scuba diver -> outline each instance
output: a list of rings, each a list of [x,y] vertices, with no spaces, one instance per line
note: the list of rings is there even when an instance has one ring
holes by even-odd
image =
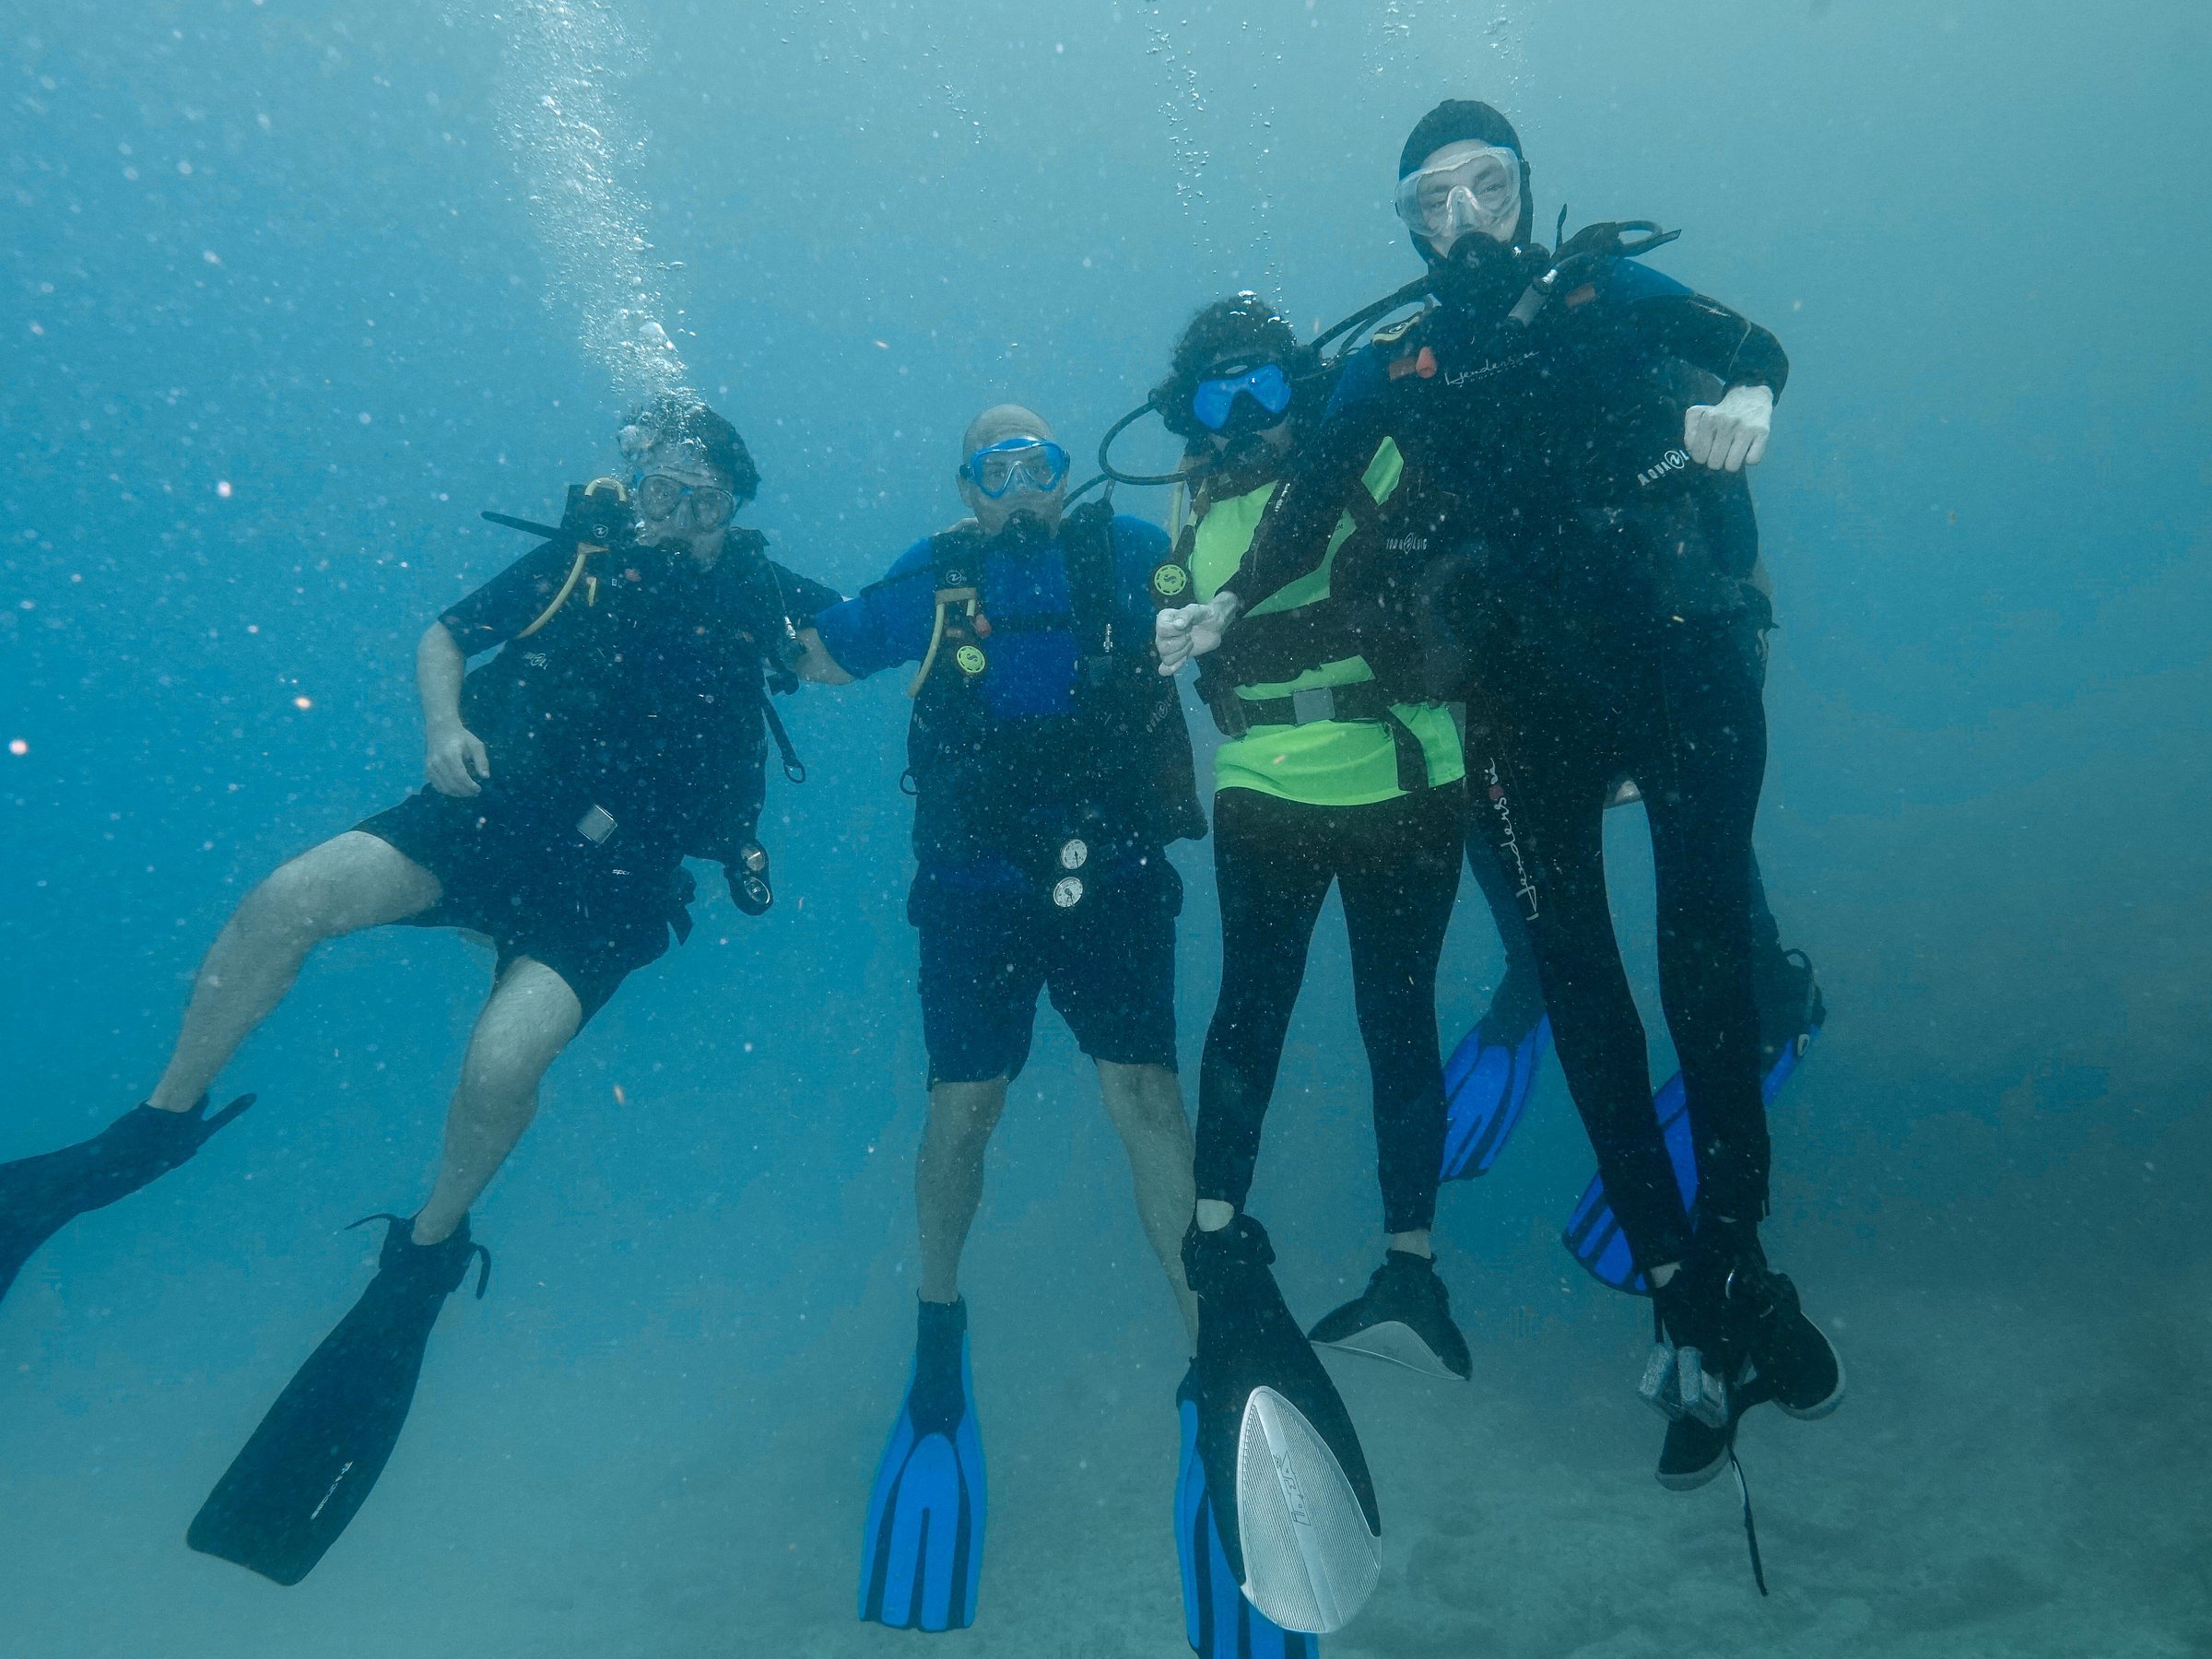
[[[1316,921],[1332,885],[1342,891],[1359,1023],[1369,1056],[1386,1250],[1364,1293],[1314,1324],[1310,1339],[1464,1381],[1472,1364],[1430,1253],[1444,1119],[1434,986],[1458,883],[1465,816],[1461,741],[1450,713],[1424,691],[1417,595],[1395,582],[1397,563],[1382,544],[1404,529],[1390,518],[1403,467],[1387,436],[1375,446],[1314,570],[1258,605],[1224,647],[1203,658],[1197,687],[1225,740],[1215,754],[1215,861],[1222,922],[1222,980],[1200,1070],[1195,1220],[1183,1248],[1200,1307],[1200,1352],[1181,1394],[1184,1447],[1177,1512],[1189,1639],[1205,1659],[1265,1653],[1311,1654],[1311,1633],[1340,1628],[1372,1587],[1379,1515],[1364,1459],[1342,1404],[1265,1269],[1271,1252],[1264,1227],[1243,1210]],[[1327,401],[1324,371],[1288,320],[1255,294],[1241,293],[1200,310],[1175,344],[1170,374],[1147,402],[1184,445],[1182,520],[1157,625],[1162,675],[1172,675],[1190,653],[1184,597],[1203,607],[1238,567],[1277,489]],[[1305,1494],[1356,1498],[1324,1531],[1343,1559],[1315,1573],[1276,1566],[1276,1470],[1238,1463],[1250,1418],[1288,1405],[1304,1418],[1327,1465],[1297,1471]]]
[[[1742,1413],[1766,1400],[1798,1417],[1821,1417],[1841,1403],[1844,1376],[1835,1350],[1762,1252],[1770,1164],[1754,975],[1751,830],[1765,763],[1764,638],[1771,612],[1728,519],[1742,503],[1740,469],[1761,460],[1788,361],[1771,333],[1635,263],[1637,224],[1592,226],[1552,253],[1531,241],[1530,174],[1518,135],[1489,105],[1452,100],[1422,117],[1401,156],[1398,211],[1430,269],[1420,282],[1438,303],[1345,365],[1322,429],[1305,447],[1241,564],[1206,603],[1161,618],[1199,653],[1218,647],[1242,616],[1316,570],[1381,439],[1393,438],[1406,459],[1405,485],[1438,528],[1430,547],[1405,549],[1424,561],[1430,690],[1466,700],[1474,814],[1522,900],[1563,1069],[1595,1149],[1604,1191],[1639,1277],[1654,1297],[1660,1333],[1639,1392],[1669,1419],[1658,1478],[1677,1490],[1703,1485],[1731,1461]],[[1639,788],[1650,820],[1657,880],[1662,999],[1680,1061],[1695,1197],[1687,1201],[1653,1104],[1644,1038],[1613,932],[1602,865],[1602,816],[1624,775]],[[1723,390],[1710,402],[1682,396],[1682,365],[1712,376]]]
[[[1041,988],[1097,1067],[1104,1105],[1128,1152],[1138,1214],[1190,1327],[1196,1320],[1176,1253],[1193,1210],[1192,1145],[1176,1074],[1173,951],[1182,884],[1163,849],[1205,835],[1187,729],[1174,688],[1153,672],[1151,580],[1169,551],[1163,533],[1101,502],[1066,509],[1068,454],[1037,414],[1007,404],[984,410],[966,429],[955,481],[971,518],[910,547],[881,581],[813,618],[799,675],[837,685],[912,663],[908,751],[917,867],[906,910],[917,931],[930,1102],[915,1174],[921,1261],[916,1348],[909,1391],[880,1463],[868,1510],[858,1599],[862,1619],[929,1631],[966,1628],[973,1619],[984,1543],[985,1480],[958,1275],[964,1241],[981,1203],[984,1155],[1013,1081],[1027,1061]]]
[[[619,435],[630,477],[573,487],[559,527],[486,515],[543,534],[540,546],[429,624],[416,653],[429,786],[283,865],[245,896],[202,962],[169,1065],[147,1100],[88,1142],[0,1167],[0,1290],[34,1249],[76,1216],[112,1204],[183,1163],[254,1099],[244,1095],[210,1115],[206,1090],[245,1038],[277,1006],[317,943],[392,924],[472,930],[497,946],[497,970],[461,1065],[432,1192],[410,1216],[386,1214],[377,1272],[351,1311],[300,1367],[193,1521],[187,1542],[289,1586],[310,1572],[367,1499],[403,1429],[437,1314],[477,1263],[476,1295],[484,1295],[490,1258],[471,1234],[468,1212],[531,1122],[546,1069],[627,977],[689,932],[688,856],[721,862],[738,908],[758,916],[772,902],[767,857],[756,837],[770,731],[797,771],[766,692],[794,688],[795,624],[838,595],[767,560],[763,538],[731,520],[759,485],[753,460],[731,424],[701,404],[666,398],[637,415]]]

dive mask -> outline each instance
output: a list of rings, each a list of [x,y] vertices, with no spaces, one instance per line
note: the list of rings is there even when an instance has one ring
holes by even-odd
[[[1066,477],[1070,463],[1068,453],[1055,442],[1032,437],[1012,437],[986,446],[971,454],[960,468],[960,474],[985,497],[996,500],[1017,488],[1041,494],[1056,489]]]
[[[1240,430],[1255,429],[1275,424],[1289,408],[1293,389],[1289,374],[1278,362],[1264,361],[1249,365],[1234,362],[1218,365],[1198,381],[1190,398],[1193,416],[1208,431],[1225,433],[1234,425]],[[1247,399],[1247,408],[1238,409],[1238,398]]]
[[[1510,241],[1521,217],[1521,158],[1512,150],[1471,141],[1444,147],[1425,165],[1401,181],[1396,196],[1396,212],[1411,231],[1446,251],[1465,234],[1479,233],[1500,241]]]
[[[730,491],[714,486],[690,485],[662,473],[638,476],[633,484],[633,493],[642,517],[654,522],[667,521],[686,500],[689,502],[691,524],[702,531],[714,531],[728,525],[735,510],[735,499]]]

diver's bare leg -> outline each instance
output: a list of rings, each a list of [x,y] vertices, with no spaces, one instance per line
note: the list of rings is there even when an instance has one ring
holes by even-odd
[[[339,835],[285,864],[252,889],[231,915],[201,964],[172,1054],[147,1103],[163,1111],[184,1112],[195,1103],[246,1038],[288,994],[309,950],[324,939],[416,915],[437,902],[442,889],[431,874],[379,837],[355,830]]]
[[[1122,1137],[1129,1159],[1134,1193],[1141,1224],[1166,1273],[1194,1342],[1197,1327],[1197,1310],[1182,1265],[1181,1246],[1193,1215],[1195,1199],[1194,1139],[1174,1072],[1158,1065],[1125,1065],[1100,1060],[1097,1064],[1105,1110]]]
[[[416,1217],[412,1237],[417,1245],[435,1244],[452,1233],[513,1148],[535,1114],[541,1077],[582,1024],[582,1008],[574,992],[557,972],[526,955],[514,959],[500,977],[475,1026],[449,1111],[439,1175],[430,1197]]]
[[[981,1082],[939,1082],[931,1088],[928,1119],[916,1165],[916,1193],[922,1267],[921,1298],[925,1300],[948,1303],[959,1300],[958,1270],[965,1241],[982,1201],[984,1154],[1006,1103],[1008,1081],[1003,1077]]]

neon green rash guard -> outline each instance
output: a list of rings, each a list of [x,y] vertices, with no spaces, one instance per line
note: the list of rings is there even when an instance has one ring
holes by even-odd
[[[1215,755],[1215,789],[1245,788],[1315,806],[1346,806],[1384,802],[1401,796],[1395,747],[1390,730],[1379,722],[1323,720],[1301,725],[1264,725],[1221,744]],[[1214,502],[1196,527],[1190,559],[1196,598],[1208,600],[1237,570],[1277,487],[1273,481],[1243,495]],[[1431,787],[1455,782],[1465,775],[1461,740],[1448,711],[1441,707],[1410,702],[1391,706],[1420,741]],[[1327,599],[1336,551],[1356,529],[1349,512],[1340,517],[1320,567],[1253,607],[1252,617],[1289,610]],[[1237,694],[1248,700],[1278,699],[1307,689],[1350,685],[1375,678],[1365,658],[1355,655],[1307,670],[1288,682],[1237,687]],[[1403,463],[1394,441],[1384,440],[1361,480],[1378,504],[1387,500],[1400,481]]]

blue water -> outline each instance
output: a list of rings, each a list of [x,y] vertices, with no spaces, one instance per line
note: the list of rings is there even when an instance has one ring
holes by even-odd
[[[1729,1481],[1684,1499],[1652,1485],[1656,1423],[1630,1396],[1643,1312],[1579,1276],[1553,1242],[1589,1158],[1555,1069],[1498,1171],[1445,1197],[1441,1260],[1477,1358],[1471,1389],[1344,1364],[1387,1517],[1384,1584],[1330,1655],[2186,1654],[2208,1651],[2206,1041],[2212,479],[2203,197],[2212,36],[2201,6],[1930,6],[1890,0],[1213,5],[488,0],[449,6],[79,1],[0,18],[6,269],[0,290],[1,1159],[83,1138],[151,1088],[199,954],[267,867],[395,799],[419,779],[412,643],[429,618],[521,550],[477,509],[550,516],[641,388],[685,378],[740,426],[768,481],[748,514],[784,561],[851,592],[958,511],[949,477],[966,418],[1004,396],[1043,408],[1080,453],[1159,377],[1174,328],[1205,299],[1255,285],[1318,324],[1415,273],[1387,197],[1403,134],[1439,96],[1483,96],[1512,112],[1531,147],[1539,219],[1653,217],[1686,232],[1656,263],[1775,327],[1794,365],[1758,493],[1779,601],[1761,855],[1786,935],[1819,964],[1830,1028],[1778,1107],[1774,1248],[1837,1331],[1855,1392],[1837,1418],[1746,1430],[1774,1597],[1750,1591]],[[184,1171],[56,1238],[0,1305],[0,1652],[32,1656],[869,1654],[920,1641],[853,1622],[851,1581],[869,1471],[904,1374],[913,1269],[911,1167],[923,1106],[897,677],[786,706],[814,778],[770,796],[781,904],[757,923],[712,899],[690,944],[633,980],[552,1072],[539,1121],[476,1215],[500,1262],[489,1299],[448,1307],[406,1439],[362,1516],[308,1583],[287,1592],[183,1548],[189,1517],[292,1368],[359,1290],[373,1245],[344,1222],[418,1202],[488,959],[453,935],[397,930],[328,946],[225,1078],[263,1100]],[[979,1622],[945,1650],[1101,1658],[1183,1652],[1168,1518],[1182,1335],[1129,1206],[1121,1150],[1067,1035],[1048,1017],[997,1143],[965,1272],[994,1503]],[[1331,1306],[1373,1262],[1372,1150],[1339,926],[1324,919],[1255,1192],[1298,1309]],[[1187,1073],[1212,1002],[1217,939],[1207,853],[1187,845],[1180,993]],[[1479,906],[1456,919],[1441,994],[1450,1038],[1484,1006],[1499,961]],[[1655,1012],[1641,822],[1615,815],[1614,886],[1641,993]],[[667,352],[636,351],[623,309],[665,324]]]

